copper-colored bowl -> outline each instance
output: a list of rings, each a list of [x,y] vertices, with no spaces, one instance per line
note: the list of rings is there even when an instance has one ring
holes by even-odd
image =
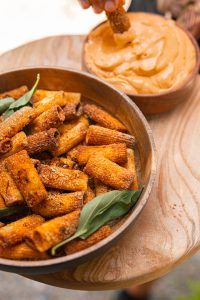
[[[176,107],[180,103],[188,99],[192,92],[196,81],[199,69],[200,63],[200,56],[199,47],[196,41],[192,35],[187,31],[181,28],[187,34],[195,48],[196,52],[196,63],[194,68],[191,74],[183,81],[181,85],[162,93],[156,94],[137,94],[131,93],[127,94],[136,104],[141,110],[145,115],[149,115],[161,113],[169,111]],[[94,28],[86,37],[83,49],[82,60],[82,66],[83,70],[95,75],[95,74],[88,65],[85,56],[85,46],[89,38],[91,33],[99,27],[106,22],[103,22]]]
[[[98,254],[102,253],[114,243],[136,219],[143,209],[147,201],[155,178],[156,160],[155,148],[151,130],[146,120],[143,115],[137,107],[124,93],[119,91],[112,86],[104,82],[104,81],[89,74],[78,71],[63,68],[41,67],[35,68],[26,68],[12,71],[0,74],[0,92],[15,88],[25,84],[30,88],[35,80],[37,73],[40,73],[41,79],[39,84],[39,88],[51,90],[61,90],[79,92],[85,97],[99,104],[118,118],[124,123],[131,133],[136,137],[141,167],[141,178],[140,182],[144,187],[141,195],[136,205],[128,215],[124,217],[120,224],[111,235],[97,244],[89,248],[71,255],[40,261],[16,261],[5,259],[0,259],[0,269],[21,274],[43,274],[58,271],[68,267],[74,267],[90,259]]]

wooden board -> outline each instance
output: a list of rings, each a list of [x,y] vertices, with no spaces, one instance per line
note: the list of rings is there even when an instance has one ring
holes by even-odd
[[[82,290],[97,290],[119,288],[134,284],[143,283],[159,277],[166,273],[195,253],[200,248],[200,157],[199,153],[200,145],[200,76],[190,99],[171,113],[151,117],[149,121],[154,133],[158,154],[158,170],[155,184],[148,203],[146,207],[136,223],[117,245],[102,255],[74,269],[49,275],[36,276],[31,278],[39,281],[63,287]],[[0,57],[0,71],[4,71],[15,67],[45,65],[52,65],[81,68],[81,51],[84,37],[78,36],[58,36],[33,42],[6,53]]]

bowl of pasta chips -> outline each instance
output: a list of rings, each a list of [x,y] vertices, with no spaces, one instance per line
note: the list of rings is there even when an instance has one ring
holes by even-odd
[[[70,267],[74,267],[96,256],[112,246],[135,221],[147,202],[155,177],[155,148],[150,128],[145,118],[135,104],[122,92],[92,75],[70,69],[47,67],[37,67],[14,70],[0,74],[0,263],[0,269],[21,274],[43,274],[57,271]]]

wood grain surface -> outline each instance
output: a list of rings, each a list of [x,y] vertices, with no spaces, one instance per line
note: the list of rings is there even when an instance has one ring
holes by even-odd
[[[199,153],[200,145],[200,76],[190,99],[170,113],[152,117],[149,121],[154,133],[158,154],[158,170],[155,184],[148,203],[142,214],[124,237],[112,248],[104,254],[74,269],[48,275],[35,276],[31,279],[62,287],[83,290],[98,290],[118,288],[149,281],[163,275],[195,253],[200,247],[200,157]],[[57,36],[33,42],[6,53],[0,57],[0,72],[17,67],[44,65],[54,65],[81,68],[81,54],[84,37],[80,36]]]

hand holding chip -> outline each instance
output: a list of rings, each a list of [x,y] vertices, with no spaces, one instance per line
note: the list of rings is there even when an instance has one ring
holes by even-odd
[[[115,11],[119,6],[123,5],[125,1],[123,0],[78,0],[83,9],[88,9],[91,5],[94,11],[94,12],[98,14],[102,12],[102,11],[111,12]]]

